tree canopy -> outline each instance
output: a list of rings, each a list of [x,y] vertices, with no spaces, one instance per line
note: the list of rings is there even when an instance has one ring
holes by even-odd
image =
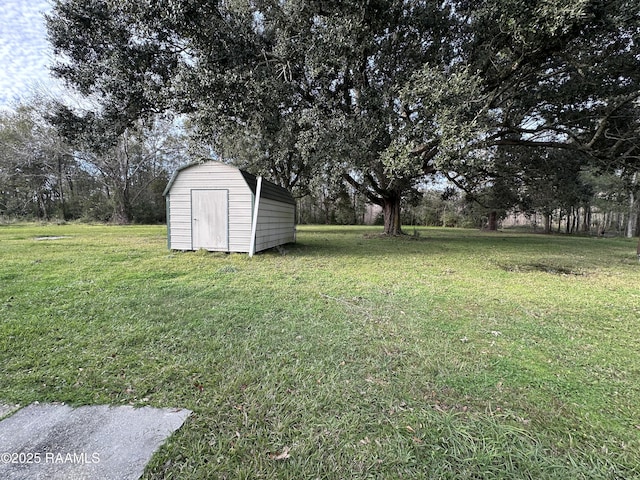
[[[98,100],[100,108],[90,112],[73,111],[60,105],[53,119],[68,136],[85,135],[99,143],[111,144],[139,119],[169,111],[189,115],[218,155],[270,176],[302,195],[311,178],[324,175],[347,183],[385,210],[385,233],[400,233],[400,201],[427,176],[440,173],[468,192],[482,189],[504,176],[505,156],[498,152],[521,147],[568,150],[581,162],[606,170],[636,172],[638,163],[640,77],[640,5],[630,0],[509,0],[487,1],[449,0],[441,2],[403,0],[333,1],[295,0],[141,0],[57,0],[48,21],[49,38],[59,58],[53,72],[81,92]],[[508,171],[525,172],[546,155],[509,155]]]

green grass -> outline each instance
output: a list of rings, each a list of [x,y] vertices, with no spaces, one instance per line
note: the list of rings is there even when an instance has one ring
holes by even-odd
[[[6,403],[65,402],[72,404],[123,404],[186,407],[194,412],[181,429],[169,439],[147,468],[145,479],[276,478],[350,478],[555,479],[639,478],[640,424],[640,266],[635,255],[635,240],[476,232],[470,230],[418,229],[419,236],[396,239],[380,237],[376,228],[299,226],[298,244],[288,247],[286,256],[271,251],[255,256],[166,251],[165,227],[62,225],[13,225],[0,227],[0,399]],[[65,236],[56,240],[36,240],[43,236]]]

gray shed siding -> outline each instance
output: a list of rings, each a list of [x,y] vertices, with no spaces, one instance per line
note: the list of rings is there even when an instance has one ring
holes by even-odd
[[[239,252],[248,252],[251,229],[253,195],[238,169],[220,163],[210,162],[190,166],[180,171],[174,180],[170,190],[167,194],[168,202],[168,216],[170,224],[169,233],[170,237],[169,242],[170,248],[176,250],[193,250],[191,215],[191,190],[227,190],[229,209],[228,219],[229,239],[228,251]]]
[[[200,223],[195,223],[193,218],[198,217],[193,199],[195,191],[224,191],[226,196],[213,194],[212,198],[227,198],[228,206],[228,246],[223,249],[208,245],[206,248],[211,251],[250,252],[252,227],[257,181],[256,177],[227,164],[211,161],[183,166],[175,172],[164,193],[167,205],[168,247],[173,250],[194,250],[194,236],[201,238],[196,232],[202,232]],[[295,241],[295,202],[288,192],[274,184],[263,179],[256,231],[255,252],[286,243]],[[208,203],[199,203],[200,207]]]
[[[295,204],[278,202],[267,198],[260,198],[258,220],[256,232],[256,251],[263,250],[287,243],[295,241]]]

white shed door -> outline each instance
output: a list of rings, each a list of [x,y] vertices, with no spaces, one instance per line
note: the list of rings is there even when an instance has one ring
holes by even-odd
[[[192,242],[192,246],[194,250],[201,249],[224,251],[228,250],[228,190],[191,190]]]

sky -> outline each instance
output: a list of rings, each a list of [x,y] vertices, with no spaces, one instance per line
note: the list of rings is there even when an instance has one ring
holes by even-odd
[[[9,108],[21,99],[28,98],[35,89],[43,89],[47,91],[55,91],[61,83],[51,77],[48,70],[53,61],[52,50],[46,39],[46,30],[43,14],[51,10],[51,3],[47,0],[0,0],[0,109]]]

